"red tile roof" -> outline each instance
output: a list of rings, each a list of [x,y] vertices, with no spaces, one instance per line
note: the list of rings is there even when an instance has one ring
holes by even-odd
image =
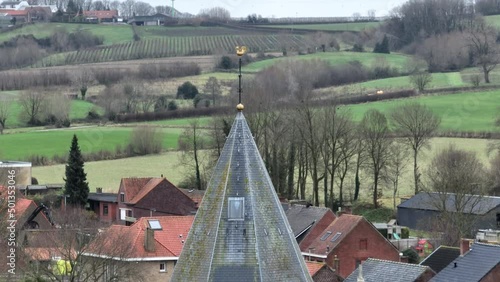
[[[150,177],[148,178],[122,178],[121,183],[122,188],[123,186],[123,191],[121,192],[125,193],[125,202],[130,201],[139,193],[143,186],[145,186],[152,178]]]
[[[321,268],[325,266],[325,264],[323,263],[310,261],[306,261],[306,265],[309,273],[311,277],[315,275]]]
[[[29,12],[28,10],[18,10],[4,9],[0,9],[0,13],[5,13],[11,16],[26,16],[30,13]]]
[[[33,247],[26,247],[24,248],[24,252],[31,260],[42,261],[51,261],[53,257],[60,257],[64,259],[69,259],[65,257],[65,255],[66,251],[58,248],[53,248]],[[72,250],[71,253],[72,258],[70,259],[75,259],[77,255],[76,251]]]
[[[116,10],[102,11],[98,11],[92,10],[94,11],[83,11],[83,15],[87,17],[94,17],[100,19],[106,18],[108,19],[119,16],[118,15],[118,11]]]
[[[349,234],[352,229],[357,226],[360,221],[365,219],[361,216],[354,215],[348,214],[344,214],[335,219],[308,247],[308,249],[314,248],[312,252],[318,254],[327,254],[327,248],[328,246],[330,251],[332,250]],[[330,234],[325,240],[321,240],[322,236],[326,236],[327,232],[330,232]],[[333,242],[331,241],[337,234],[337,238]],[[338,236],[337,233],[341,233]]]
[[[116,251],[116,241],[126,245],[127,252],[120,254],[120,257],[127,258],[134,258],[179,257],[183,246],[183,243],[187,236],[195,216],[160,216],[158,217],[145,217],[141,218],[131,226],[114,225],[109,228],[95,240],[95,247],[91,247],[89,253],[114,257],[118,256],[112,253]],[[162,230],[154,230],[155,246],[155,252],[147,252],[144,246],[145,234],[148,223],[152,219],[159,220]],[[98,238],[105,238],[100,240]]]
[[[150,192],[163,181],[167,180],[163,178],[152,178],[143,186],[133,198],[129,198],[128,203],[133,204],[137,204],[138,200],[139,201]],[[131,195],[126,195],[129,196]]]
[[[33,200],[31,200],[20,198],[22,199],[17,199],[16,205],[15,209],[17,218],[18,218],[22,217],[30,205],[35,205],[36,208],[36,205]]]

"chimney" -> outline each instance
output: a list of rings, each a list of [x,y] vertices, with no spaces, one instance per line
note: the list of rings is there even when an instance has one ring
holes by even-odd
[[[333,270],[337,273],[339,273],[339,260],[337,256],[338,255],[335,255],[333,261]]]
[[[466,239],[462,238],[460,242],[460,255],[462,256],[466,254],[469,251],[472,244],[472,241],[470,239]]]
[[[145,233],[144,247],[147,252],[154,252],[155,250],[155,243],[154,234],[154,230],[147,227]]]
[[[358,268],[359,270],[357,280],[357,282],[365,282],[365,280],[363,276],[362,265],[361,263]]]
[[[343,206],[343,210],[345,214],[352,214],[352,204],[350,202],[346,202]]]
[[[103,193],[102,192],[102,187],[97,187],[96,189],[96,193],[99,194]]]

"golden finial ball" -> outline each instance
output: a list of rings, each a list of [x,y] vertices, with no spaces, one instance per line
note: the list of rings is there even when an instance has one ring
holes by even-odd
[[[244,105],[240,103],[236,106],[236,107],[238,111],[243,111],[244,109]]]

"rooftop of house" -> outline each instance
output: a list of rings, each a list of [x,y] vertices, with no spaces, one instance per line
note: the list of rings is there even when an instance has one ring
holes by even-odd
[[[93,255],[126,258],[130,260],[139,260],[145,258],[163,260],[175,260],[179,257],[188,233],[195,216],[159,216],[157,217],[142,217],[131,226],[113,225],[97,237],[91,245],[86,255]],[[154,251],[147,251],[145,247],[145,234],[148,227],[154,230]],[[117,249],[116,242],[121,242],[123,249]],[[120,254],[115,253],[120,251]]]
[[[121,181],[121,185],[123,188],[123,192],[129,200],[126,201],[129,201],[134,198],[149,181],[153,179],[152,177],[147,177],[149,178],[122,178]]]
[[[457,196],[453,193],[421,192],[397,206],[398,208],[417,209],[439,211],[443,209],[443,201],[445,204],[446,211],[457,212],[455,201]],[[500,206],[500,197],[488,196],[468,195],[463,197],[461,200],[460,206],[464,206],[463,212],[481,215],[487,213],[491,210],[499,206]]]
[[[0,13],[5,13],[9,15],[10,16],[27,16],[29,14],[29,10],[14,10],[4,9],[0,9]]]
[[[18,198],[16,202],[15,212],[18,219],[24,216],[25,216],[25,214],[30,205],[35,204],[33,200],[26,199],[22,198]],[[42,215],[44,214],[42,213],[41,213]]]
[[[88,200],[101,202],[116,203],[117,203],[117,193],[89,193],[88,198]]]
[[[436,282],[461,281],[479,281],[495,267],[500,264],[500,245],[496,245],[480,243],[474,243],[469,251],[462,256],[460,256],[450,263],[430,281]]]
[[[205,192],[204,190],[191,189],[179,188],[178,189],[185,194],[190,198],[196,203],[196,207],[199,207],[203,199]]]
[[[343,214],[336,218],[308,247],[311,251],[311,253],[320,254],[327,254],[329,250],[333,250],[361,221],[365,219],[361,216],[349,214]]]
[[[118,16],[118,11],[116,10],[106,10],[98,11],[94,10],[88,11],[84,10],[83,13],[83,15],[87,17],[106,18],[112,18]]]
[[[287,218],[295,237],[297,237],[306,232],[328,212],[331,211],[329,208],[321,207],[317,207],[309,205],[290,205],[286,213]]]
[[[450,247],[441,245],[436,249],[419,264],[427,267],[428,266],[437,273],[438,273],[453,261],[460,256],[460,248],[456,247]]]
[[[369,258],[362,263],[362,275],[365,282],[381,282],[379,281],[404,282],[415,281],[423,274],[427,271],[434,271],[428,267],[415,264],[396,262],[377,259]],[[359,270],[359,266],[355,271],[350,274],[345,280],[345,282],[354,282],[358,281]]]
[[[311,277],[315,275],[321,268],[325,266],[325,263],[310,261],[306,261],[306,265],[310,275],[311,275]]]

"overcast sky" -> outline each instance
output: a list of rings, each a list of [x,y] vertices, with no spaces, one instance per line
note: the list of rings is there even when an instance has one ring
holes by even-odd
[[[232,17],[244,17],[253,13],[267,17],[333,17],[350,16],[357,12],[366,17],[368,10],[372,9],[376,11],[376,16],[383,16],[388,14],[393,8],[398,6],[408,0],[290,0],[286,1],[280,0],[175,0],[174,7],[181,12],[187,12],[193,14],[197,14],[201,9],[213,7],[223,7],[230,11]],[[145,2],[149,2],[152,6],[165,5],[171,6],[171,0],[141,0]]]

